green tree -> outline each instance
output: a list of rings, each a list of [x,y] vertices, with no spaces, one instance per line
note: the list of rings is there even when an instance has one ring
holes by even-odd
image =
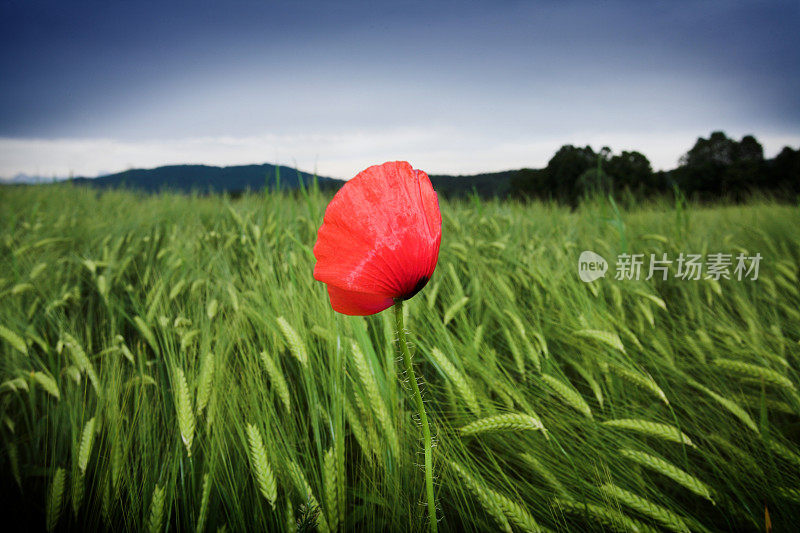
[[[763,186],[764,167],[763,148],[752,135],[744,136],[740,142],[730,138],[722,131],[714,131],[708,139],[698,138],[694,146],[680,160],[681,165],[674,173],[678,184],[685,192],[698,194],[702,197],[709,197],[724,195],[739,199],[749,191]]]
[[[580,176],[589,169],[595,167],[597,160],[597,155],[590,146],[582,148],[571,145],[565,145],[560,148],[550,160],[546,168],[546,184],[552,196],[564,201],[575,202],[578,195],[577,181]]]
[[[619,188],[628,188],[632,191],[641,194],[652,192],[655,187],[655,183],[653,179],[653,172],[651,164],[647,157],[636,151],[623,151],[621,154],[612,156],[605,165],[605,167],[610,175],[614,177],[615,186]]]
[[[782,150],[774,159],[769,162],[768,168],[766,173],[767,185],[770,189],[793,194],[800,194],[800,149],[795,150],[790,147],[786,146]]]

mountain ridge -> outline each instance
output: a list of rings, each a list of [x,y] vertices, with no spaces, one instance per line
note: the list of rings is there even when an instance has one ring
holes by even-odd
[[[264,163],[258,164],[223,166],[200,164],[184,164],[166,165],[150,168],[136,168],[92,178],[86,177],[77,177],[64,180],[56,180],[26,176],[27,180],[14,179],[5,181],[8,185],[17,184],[39,185],[67,181],[74,184],[105,188],[123,187],[152,193],[166,190],[179,192],[216,193],[241,193],[248,190],[260,190],[266,187],[273,189],[280,183],[280,189],[293,189],[299,187],[301,180],[304,186],[310,185],[316,177],[320,189],[335,190],[347,182],[340,179],[321,176],[282,165]],[[473,192],[486,196],[503,196],[509,193],[510,179],[521,170],[506,170],[504,171],[467,175],[431,174],[430,178],[436,191],[445,196],[457,196]]]
[[[167,190],[182,192],[215,193],[226,192],[235,193],[250,190],[258,190],[266,187],[297,188],[301,182],[305,185],[311,184],[315,178],[313,174],[281,165],[264,163],[247,165],[221,166],[198,164],[167,165],[146,169],[132,169],[95,178],[80,177],[71,179],[72,183],[89,185],[99,187],[124,187],[152,192]],[[322,188],[340,186],[341,180],[320,176],[315,177]]]

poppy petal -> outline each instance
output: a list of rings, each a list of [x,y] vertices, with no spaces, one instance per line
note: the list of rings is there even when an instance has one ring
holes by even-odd
[[[382,295],[345,290],[330,284],[327,286],[332,308],[336,311],[342,314],[364,316],[374,314],[384,310],[392,306],[395,301],[391,298]]]
[[[314,272],[315,279],[348,291],[378,295],[390,298],[408,298],[421,288],[432,275],[436,265],[441,238],[441,219],[437,196],[425,172],[415,170],[406,162],[391,162],[366,169],[342,187],[328,206],[314,251],[317,262]]]

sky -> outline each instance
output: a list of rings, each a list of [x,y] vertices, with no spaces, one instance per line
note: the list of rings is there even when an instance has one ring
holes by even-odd
[[[346,179],[372,164],[401,159],[431,173],[465,174],[525,167],[542,167],[563,143],[643,152],[658,170],[673,168],[698,137],[720,129],[733,137],[755,134],[770,158],[785,145],[800,147],[800,2],[726,1],[621,1],[365,2],[117,1],[85,2],[0,0],[0,179],[22,174],[47,177],[94,176],[129,169],[188,163],[227,165],[272,162]]]

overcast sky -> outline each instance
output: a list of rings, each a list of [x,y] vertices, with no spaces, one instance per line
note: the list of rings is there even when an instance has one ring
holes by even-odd
[[[650,158],[656,168],[671,168],[696,139],[720,128],[736,138],[752,132],[772,157],[784,144],[800,147],[800,2],[633,1],[497,2],[296,2],[0,1],[0,177],[9,178],[19,173],[48,176],[88,175],[177,163],[234,164],[276,162],[345,179],[372,164],[401,158],[430,173],[461,173],[543,166],[559,146],[567,143],[639,150]]]

